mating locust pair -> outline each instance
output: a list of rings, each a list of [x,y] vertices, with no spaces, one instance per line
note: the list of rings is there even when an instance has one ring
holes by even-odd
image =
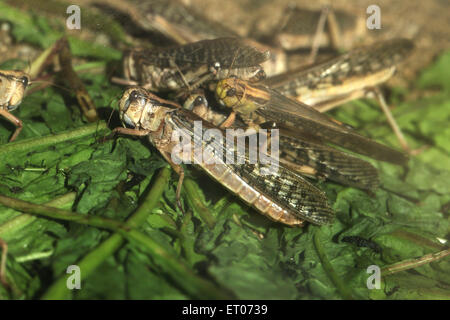
[[[360,48],[334,59],[310,68],[266,79],[261,64],[269,58],[269,53],[260,51],[235,38],[221,38],[212,40],[204,40],[168,49],[150,50],[132,50],[126,53],[124,59],[126,81],[135,86],[126,90],[120,101],[120,119],[129,128],[116,128],[116,132],[147,137],[180,176],[177,192],[178,198],[184,174],[181,162],[193,163],[248,204],[273,220],[292,226],[303,226],[305,221],[320,225],[331,222],[334,214],[324,193],[302,176],[328,179],[336,182],[370,191],[379,185],[377,170],[367,162],[331,147],[328,143],[380,160],[402,165],[408,160],[406,155],[360,135],[352,128],[329,117],[313,107],[301,102],[303,98],[314,106],[334,105],[363,96],[378,84],[384,82],[394,73],[397,63],[409,53],[413,46],[408,40],[399,39],[379,43],[371,47]],[[212,129],[222,130],[228,128],[240,128],[245,134],[267,128],[279,130],[280,159],[274,174],[262,174],[264,164],[251,162],[248,156],[249,152],[239,153],[237,149],[211,137],[201,141],[201,161],[193,141],[204,136],[205,130]],[[173,151],[180,141],[172,140],[173,131],[181,132],[191,152],[183,154],[183,159],[173,159]],[[241,160],[229,164],[217,155],[231,153]],[[153,94],[149,90],[160,93],[176,92],[176,97],[168,101]],[[195,121],[202,121],[202,131],[195,130]],[[179,98],[180,104],[172,101]],[[212,88],[214,93],[207,91]]]

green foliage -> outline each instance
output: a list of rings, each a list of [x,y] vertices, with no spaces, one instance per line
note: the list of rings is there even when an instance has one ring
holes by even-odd
[[[407,169],[372,161],[380,170],[382,186],[373,197],[362,191],[329,183],[320,183],[320,187],[326,192],[336,213],[336,223],[319,228],[310,225],[302,229],[289,228],[273,223],[246,206],[204,175],[189,169],[198,197],[206,208],[200,207],[184,191],[185,216],[175,206],[176,176],[171,179],[157,205],[139,226],[139,230],[154,241],[160,250],[172,255],[188,270],[185,277],[174,277],[169,263],[137,243],[124,243],[112,254],[108,254],[82,283],[82,289],[69,296],[79,299],[183,299],[200,297],[193,291],[188,291],[181,283],[191,281],[190,272],[197,274],[205,283],[217,285],[221,294],[242,299],[385,299],[450,298],[449,258],[383,278],[382,290],[367,290],[367,267],[374,264],[383,267],[407,259],[416,258],[445,248],[436,240],[448,238],[449,226],[448,205],[450,201],[450,133],[448,125],[450,116],[448,78],[450,53],[446,53],[417,80],[419,90],[439,87],[442,91],[416,101],[403,101],[395,107],[394,114],[413,148],[429,146],[410,161]],[[66,200],[54,205],[83,214],[99,216],[124,221],[138,208],[145,193],[154,184],[154,172],[166,165],[158,153],[143,140],[126,137],[103,141],[108,132],[101,125],[87,134],[72,137],[86,126],[75,101],[58,89],[48,88],[28,96],[14,114],[24,121],[24,128],[16,144],[25,143],[26,149],[6,143],[14,127],[0,119],[0,194],[40,204],[61,198]],[[88,226],[31,216],[0,206],[0,237],[9,243],[7,278],[17,290],[9,291],[0,286],[0,296],[10,298],[39,298],[69,266],[86,258],[111,236],[111,232]],[[29,15],[0,3],[0,19],[13,20],[14,36],[18,39],[44,48],[50,46],[60,35],[61,29],[54,29],[46,19]],[[397,143],[380,110],[374,105],[360,102],[342,107],[333,114],[339,119],[357,126],[365,134],[392,146]],[[97,106],[109,107],[121,92],[121,88],[111,85],[104,75],[84,73],[82,77]],[[104,50],[78,39],[71,39],[73,55],[105,62],[118,59],[121,55],[113,49]],[[382,248],[381,252],[341,240],[347,236],[358,236],[373,241]],[[59,143],[48,144],[45,139],[52,133],[62,138]],[[202,298],[217,298],[218,294],[210,293]],[[75,192],[73,197],[64,196]]]

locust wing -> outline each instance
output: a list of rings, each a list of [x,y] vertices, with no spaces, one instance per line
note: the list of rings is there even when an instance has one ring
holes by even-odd
[[[354,129],[332,120],[331,118],[309,106],[292,100],[286,97],[275,90],[267,88],[270,93],[270,99],[261,104],[259,108],[255,110],[255,113],[267,120],[273,121],[279,126],[284,126],[295,130],[300,134],[313,135],[320,139],[337,145],[357,153],[371,157],[378,160],[391,162],[397,164],[405,164],[407,160],[407,156],[401,152],[395,150],[372,140],[357,133]]]
[[[377,188],[380,182],[377,171],[371,164],[365,161],[324,145],[311,142],[305,139],[295,138],[283,135],[281,135],[279,144],[280,152],[280,161],[286,166],[296,171],[319,178],[324,178],[346,185],[366,190],[373,190]]]
[[[142,58],[148,63],[152,63],[161,68],[167,68],[172,67],[174,63],[182,69],[186,64],[191,66],[206,65],[210,66],[218,63],[222,69],[233,67],[234,68],[242,68],[256,66],[269,59],[270,55],[269,51],[262,52],[246,44],[240,38],[220,38],[211,40],[203,40],[191,43],[181,46],[177,46],[169,48],[163,48],[155,50],[149,50],[141,51]]]
[[[413,42],[407,39],[394,39],[376,43],[370,46],[359,47],[353,50],[340,56],[311,67],[296,70],[268,78],[263,81],[264,84],[285,94],[292,96],[297,96],[301,89],[310,90],[316,90],[341,84],[352,79],[364,77],[381,72],[394,67],[408,56],[412,51],[414,47]],[[360,83],[364,86],[364,81]]]
[[[222,141],[218,141],[214,139],[202,139],[202,149],[211,148],[215,151],[208,156],[213,160],[214,164],[207,164],[211,161],[204,161],[197,165],[203,170],[243,200],[257,209],[263,214],[277,221],[292,225],[300,225],[299,221],[305,220],[320,225],[333,221],[334,214],[328,203],[326,195],[298,174],[288,168],[278,164],[276,160],[270,162],[270,174],[266,173],[267,165],[259,161],[253,162],[248,157],[249,151],[247,146],[246,152],[240,154],[236,147],[231,148]],[[197,133],[194,129],[194,120],[202,121],[202,137],[197,136],[197,138],[204,138],[205,129],[217,128],[187,110],[180,109],[170,114],[170,121],[174,127],[186,133],[193,142]],[[226,163],[218,154],[224,155],[231,152],[236,160],[232,163]]]

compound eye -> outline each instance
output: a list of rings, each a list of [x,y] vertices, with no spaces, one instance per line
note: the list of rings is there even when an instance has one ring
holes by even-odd
[[[207,103],[206,99],[202,96],[198,96],[194,101],[194,106],[207,105]]]
[[[266,78],[266,74],[264,70],[262,70],[262,69],[258,71],[256,75],[257,79],[262,80]]]
[[[226,96],[231,97],[236,95],[236,90],[235,88],[231,88],[227,91]]]
[[[132,91],[129,97],[130,100],[133,101],[137,100],[139,96],[138,92],[136,91]]]
[[[25,87],[27,87],[29,82],[27,77],[22,77],[20,80],[21,82],[24,86]]]

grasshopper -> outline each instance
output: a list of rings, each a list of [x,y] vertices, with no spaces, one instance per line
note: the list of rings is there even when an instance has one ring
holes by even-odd
[[[294,50],[306,48],[324,47],[329,46],[339,49],[347,49],[351,48],[356,40],[363,37],[367,30],[364,17],[346,11],[335,9],[327,6],[319,10],[315,10],[297,7],[287,7],[280,22],[279,26],[274,33],[273,38],[274,42],[286,50]]]
[[[338,57],[311,67],[290,72],[266,79],[263,83],[268,86],[289,97],[293,97],[299,101],[312,106],[321,112],[325,112],[343,103],[374,94],[378,101],[400,143],[404,150],[409,150],[408,145],[400,129],[390,111],[383,96],[377,87],[393,76],[397,69],[397,64],[404,60],[411,52],[414,46],[410,40],[404,39],[394,39],[376,43],[370,46],[360,47]]]
[[[379,184],[379,180],[377,170],[369,163],[340,151],[329,147],[319,142],[314,142],[306,137],[292,136],[282,131],[279,139],[280,161],[283,165],[300,174],[318,178],[323,178],[343,184],[366,190],[371,191],[377,188]],[[204,93],[200,92],[190,95],[182,107],[191,111],[207,121],[218,127],[245,128],[245,124],[239,118],[233,119],[232,123],[227,123],[228,115],[217,108],[210,106]]]
[[[331,118],[306,104],[290,99],[264,84],[259,83],[253,84],[237,78],[232,77],[219,81],[216,88],[216,94],[221,103],[231,108],[241,116],[248,125],[253,126],[257,129],[264,123],[273,122],[278,126],[283,127],[294,135],[308,136],[320,141],[328,142],[350,150],[354,152],[380,160],[402,165],[407,161],[407,155],[376,142],[357,133],[354,129]]]
[[[160,33],[173,43],[182,46],[187,44],[204,40],[211,40],[219,38],[230,37],[236,38],[240,36],[237,33],[225,26],[217,22],[213,21],[200,12],[177,1],[173,0],[155,0],[149,1],[128,0],[124,1],[108,1],[105,5],[128,16],[138,26],[153,36],[155,32]],[[268,60],[263,63],[264,70],[269,75],[278,74],[286,70],[287,58],[283,50],[265,45],[250,39],[242,39],[247,45],[255,47],[262,51],[270,50],[272,54]]]
[[[325,194],[296,173],[281,165],[277,167],[276,174],[262,175],[262,163],[251,164],[245,152],[243,156],[243,164],[228,164],[216,152],[208,151],[208,147],[213,146],[215,150],[237,154],[236,150],[214,140],[202,140],[200,152],[196,152],[192,142],[199,133],[194,128],[194,121],[200,121],[203,125],[202,138],[206,129],[218,129],[214,125],[210,124],[195,114],[171,102],[162,99],[139,87],[126,90],[120,101],[120,116],[124,124],[132,128],[116,128],[115,132],[140,136],[147,136],[152,143],[180,176],[177,188],[177,198],[179,197],[184,174],[184,170],[179,161],[174,161],[173,152],[177,142],[172,140],[172,132],[177,131],[186,137],[187,144],[191,146],[189,153],[180,156],[179,160],[193,163],[245,202],[256,209],[262,214],[275,221],[291,226],[303,226],[305,221],[321,225],[332,221],[334,214],[328,204]],[[198,159],[201,153],[204,159]]]
[[[40,73],[47,67],[52,64],[54,58],[58,58],[58,65],[61,69],[60,72],[64,74],[64,78],[75,93],[81,107],[89,122],[96,121],[98,118],[97,112],[93,103],[83,84],[73,69],[72,64],[72,59],[68,42],[65,38],[61,38],[39,56],[33,64],[29,74],[22,71],[10,71],[0,70],[0,115],[7,119],[17,127],[14,133],[10,139],[10,142],[14,141],[22,130],[22,121],[10,113],[18,107],[22,101],[26,90],[31,83],[31,78],[33,78],[33,83],[38,83],[42,81],[35,81],[36,77]],[[48,81],[47,84],[55,85]]]
[[[218,39],[200,41],[181,46],[156,50],[135,49],[127,52],[124,58],[124,71],[126,79],[131,80],[130,83],[139,84],[146,88],[155,91],[165,91],[186,88],[193,89],[205,82],[216,79],[222,79],[230,74],[253,81],[261,80],[266,77],[264,71],[260,64],[268,59],[270,55],[269,51],[263,52],[246,45],[238,38],[220,38]]]
[[[11,142],[15,140],[19,134],[22,129],[22,121],[10,113],[18,107],[22,101],[26,89],[30,83],[30,78],[25,72],[19,71],[12,71],[0,70],[0,115],[5,118],[16,126],[16,129],[9,141]]]
[[[160,0],[144,1],[134,0],[118,1],[114,0],[102,1],[105,5],[130,17],[131,20],[142,29],[151,33],[157,32],[163,35],[174,43],[181,45],[202,40],[223,37],[234,37],[238,36],[235,32],[229,29],[225,26],[209,19],[204,15],[176,0]]]

